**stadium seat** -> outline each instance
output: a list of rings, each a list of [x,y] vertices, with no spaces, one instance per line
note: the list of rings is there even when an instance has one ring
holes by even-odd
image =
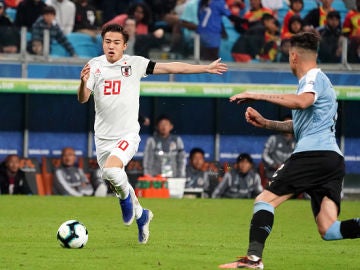
[[[101,54],[102,47],[101,43],[98,38],[92,38],[90,35],[82,33],[73,32],[73,33],[68,34],[67,37],[69,41],[73,46],[77,55],[80,57],[86,58],[90,58],[98,56]]]
[[[52,193],[53,180],[53,176],[55,168],[59,167],[61,163],[61,162],[60,158],[46,157],[42,157],[41,171],[43,179],[44,185],[45,194],[47,195],[51,195]]]
[[[33,194],[43,195],[47,194],[45,192],[45,188],[43,178],[41,172],[40,165],[37,159],[33,158],[23,158],[21,159],[20,160],[20,166],[21,170],[25,172],[26,178],[29,186]]]
[[[53,57],[69,57],[70,55],[63,46],[58,43],[58,42],[54,40],[54,41],[51,42],[50,49],[50,56]]]

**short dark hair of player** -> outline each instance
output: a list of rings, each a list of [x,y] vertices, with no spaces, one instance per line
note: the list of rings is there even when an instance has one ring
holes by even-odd
[[[189,154],[189,159],[192,159],[195,154],[198,153],[202,154],[202,156],[205,156],[205,153],[203,149],[196,147],[194,148],[192,148]]]
[[[305,31],[307,32],[303,32],[293,35],[290,39],[291,48],[292,47],[296,47],[312,51],[317,53],[318,49],[320,38],[318,34],[314,31]]]
[[[236,162],[237,163],[238,163],[243,160],[247,160],[249,163],[253,164],[253,160],[251,156],[247,153],[242,153],[237,157]]]
[[[56,11],[54,7],[52,6],[45,6],[42,11],[43,16],[45,14],[51,14],[56,15]]]
[[[124,39],[124,43],[127,43],[129,38],[129,36],[128,34],[121,25],[117,24],[108,24],[103,27],[102,30],[101,35],[103,39],[105,35],[108,32],[117,32],[122,34]]]

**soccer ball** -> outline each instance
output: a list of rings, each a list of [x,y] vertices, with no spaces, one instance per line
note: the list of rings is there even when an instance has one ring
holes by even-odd
[[[85,246],[88,240],[88,232],[84,224],[76,220],[68,220],[61,224],[57,232],[57,238],[61,246],[65,248],[81,248]]]

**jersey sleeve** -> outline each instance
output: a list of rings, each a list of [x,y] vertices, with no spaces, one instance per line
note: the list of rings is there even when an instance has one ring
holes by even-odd
[[[305,79],[305,84],[303,88],[301,93],[305,93],[306,92],[315,94],[314,101],[313,103],[315,103],[318,97],[318,92],[316,89],[316,78],[319,71],[319,69],[314,69],[310,71],[309,71]]]

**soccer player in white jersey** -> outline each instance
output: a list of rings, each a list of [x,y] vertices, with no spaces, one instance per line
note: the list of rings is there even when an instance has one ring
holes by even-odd
[[[227,71],[227,65],[217,60],[207,65],[195,65],[179,62],[157,63],[143,57],[123,54],[127,47],[128,35],[119,24],[109,24],[102,29],[103,49],[104,55],[91,59],[83,68],[80,75],[81,82],[78,91],[78,99],[80,103],[86,103],[93,94],[95,105],[95,124],[94,124],[97,159],[103,174],[103,179],[109,183],[119,199],[124,225],[131,225],[135,217],[138,227],[138,239],[140,243],[147,243],[149,236],[149,224],[154,214],[148,209],[143,209],[138,200],[133,189],[129,183],[124,168],[137,151],[140,142],[138,116],[139,109],[140,79],[150,74],[191,73],[204,73],[221,74]]]
[[[264,118],[259,112],[249,106],[245,113],[245,120],[256,127],[285,132],[293,132],[296,140],[296,145],[293,153],[275,173],[266,188],[255,200],[253,216],[251,221],[249,243],[247,255],[234,262],[220,265],[219,268],[236,268],[263,269],[262,255],[266,239],[272,230],[275,208],[292,197],[304,192],[308,193],[311,197],[311,205],[319,233],[324,240],[336,240],[360,237],[360,218],[338,221],[340,209],[342,183],[345,172],[344,158],[336,142],[335,133],[335,127],[337,115],[337,104],[335,91],[329,79],[317,66],[317,51],[319,43],[319,36],[312,32],[305,32],[292,36],[289,58],[289,62],[292,72],[299,79],[299,84],[296,94],[268,94],[245,92],[232,96],[229,101],[240,103],[251,101],[261,100],[292,109],[292,120],[284,121],[275,121]]]

